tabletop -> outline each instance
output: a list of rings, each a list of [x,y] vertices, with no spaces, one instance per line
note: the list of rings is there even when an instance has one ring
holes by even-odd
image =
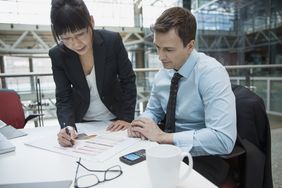
[[[56,135],[59,130],[59,126],[52,126],[48,127],[40,127],[38,128],[22,129],[29,135],[10,140],[16,147],[16,151],[0,155],[0,188],[2,184],[19,183],[32,182],[42,182],[68,180],[74,180],[77,163],[78,158],[65,155],[30,146],[23,144],[39,136]],[[132,166],[127,165],[119,161],[119,157],[125,154],[141,149],[146,149],[158,144],[154,142],[143,140],[141,140],[133,145],[119,152],[109,159],[102,162],[95,162],[87,160],[82,160],[83,164],[92,169],[106,169],[114,165],[120,165],[122,169],[123,173],[121,176],[113,180],[98,184],[96,188],[108,188],[112,187],[129,188],[151,188],[148,172],[146,160]],[[183,184],[177,186],[177,188],[182,188],[186,187],[193,188],[212,188],[216,186],[194,170],[192,172]],[[186,164],[182,163],[181,165],[180,174],[184,173]],[[127,133],[119,133],[123,135]]]

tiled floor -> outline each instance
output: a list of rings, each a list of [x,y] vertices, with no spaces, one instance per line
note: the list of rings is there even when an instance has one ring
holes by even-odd
[[[282,188],[282,128],[277,128],[279,129],[272,129],[271,133],[272,139],[272,164],[273,180],[274,188]]]
[[[272,164],[273,180],[274,188],[282,188],[282,117],[279,118],[270,116],[269,117],[271,128],[272,152]]]

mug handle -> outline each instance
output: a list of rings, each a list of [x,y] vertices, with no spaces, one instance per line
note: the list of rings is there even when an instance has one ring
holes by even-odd
[[[186,156],[188,157],[189,165],[186,166],[188,166],[188,170],[185,172],[186,173],[182,175],[179,180],[179,183],[183,182],[185,179],[186,178],[188,177],[192,170],[193,166],[193,160],[191,154],[187,152],[182,152],[181,154],[182,158],[181,162]]]

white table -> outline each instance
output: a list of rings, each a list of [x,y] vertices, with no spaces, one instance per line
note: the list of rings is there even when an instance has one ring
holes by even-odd
[[[0,185],[10,183],[37,182],[68,180],[74,180],[77,163],[76,164],[77,158],[72,157],[24,145],[24,142],[29,141],[39,136],[55,134],[59,131],[59,126],[55,127],[46,127],[27,129],[22,130],[28,133],[28,136],[21,137],[10,140],[16,147],[16,151],[0,155]],[[119,153],[112,158],[103,162],[98,162],[82,161],[83,164],[92,169],[106,169],[116,164],[120,165],[123,171],[122,175],[116,179],[102,183],[96,186],[98,188],[110,188],[114,187],[121,188],[152,188],[148,175],[146,161],[140,163],[132,166],[129,166],[119,161],[119,156],[131,152],[144,148],[145,149],[157,144],[149,141],[141,141]],[[194,170],[182,185],[176,188],[204,188],[212,188],[216,186]],[[181,170],[182,174],[185,170],[185,163],[182,163]]]

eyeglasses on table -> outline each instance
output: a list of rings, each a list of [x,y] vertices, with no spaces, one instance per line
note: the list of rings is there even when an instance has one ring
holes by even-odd
[[[98,185],[98,184],[103,182],[110,181],[117,178],[122,175],[123,171],[121,170],[121,166],[117,165],[111,167],[105,170],[93,170],[88,168],[81,163],[81,158],[79,158],[79,161],[76,161],[78,165],[77,166],[75,176],[74,187],[77,188],[89,188]],[[102,180],[99,179],[97,175],[93,173],[89,173],[84,175],[78,176],[78,172],[79,166],[83,167],[85,169],[90,172],[93,172],[104,173],[103,178]]]

